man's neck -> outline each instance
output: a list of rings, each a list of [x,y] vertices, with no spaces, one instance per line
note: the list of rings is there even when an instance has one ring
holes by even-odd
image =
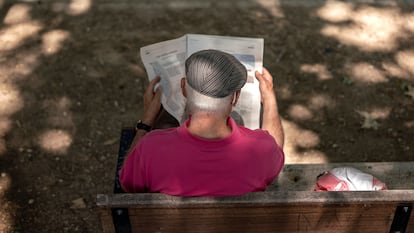
[[[221,139],[231,135],[232,129],[227,123],[227,117],[215,117],[210,115],[204,114],[200,114],[191,117],[190,123],[188,127],[190,133],[196,136],[207,139]]]

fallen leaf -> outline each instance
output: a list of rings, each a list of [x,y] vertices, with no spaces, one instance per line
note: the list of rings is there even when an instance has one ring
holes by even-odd
[[[405,95],[406,95],[410,96],[414,101],[414,87],[412,86],[408,86],[407,88],[407,92],[406,90]]]
[[[363,121],[361,128],[368,129],[372,129],[376,130],[378,129],[380,125],[375,118],[373,118],[371,114],[367,112],[357,111],[364,119],[364,123]]]
[[[117,142],[118,140],[118,138],[113,138],[111,139],[110,139],[104,142],[103,144],[106,145],[111,145]]]
[[[83,198],[79,198],[77,199],[76,199],[72,201],[72,205],[69,207],[72,209],[81,209],[86,208],[86,206],[85,202]]]

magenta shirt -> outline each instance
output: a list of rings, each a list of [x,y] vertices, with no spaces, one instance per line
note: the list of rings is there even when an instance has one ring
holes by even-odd
[[[232,129],[232,134],[223,139],[213,140],[207,140],[191,135],[188,130],[189,119],[181,127],[163,130],[155,130],[145,135],[131,152],[120,171],[120,181],[126,192],[158,192],[172,195],[185,196],[226,196],[239,195],[256,191],[262,191],[271,183],[281,170],[284,164],[284,153],[267,131],[259,130],[251,130],[237,125],[230,117],[228,123]]]

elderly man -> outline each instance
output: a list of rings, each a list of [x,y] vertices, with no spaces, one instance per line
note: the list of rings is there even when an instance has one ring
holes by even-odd
[[[256,71],[255,75],[259,81],[259,85],[263,107],[262,129],[253,130],[237,125],[230,115],[233,106],[237,104],[241,89],[247,80],[247,72],[245,67],[235,58],[231,55],[217,50],[203,50],[190,56],[185,62],[186,77],[181,80],[182,94],[187,98],[186,109],[189,118],[181,125],[177,127],[150,131],[159,113],[161,106],[160,102],[161,92],[160,88],[153,92],[155,85],[159,82],[159,78],[151,81],[144,95],[144,112],[141,121],[137,124],[136,135],[120,172],[120,181],[125,191],[130,192],[158,192],[172,195],[185,196],[218,196],[239,195],[256,191],[262,191],[271,183],[281,170],[284,164],[284,155],[283,150],[284,136],[279,115],[272,77],[265,68],[262,73]]]

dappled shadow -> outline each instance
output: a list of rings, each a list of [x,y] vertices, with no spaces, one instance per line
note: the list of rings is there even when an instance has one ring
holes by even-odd
[[[264,64],[273,74],[286,136],[286,154],[288,163],[372,161],[395,161],[412,160],[414,146],[413,97],[408,95],[414,84],[414,55],[412,42],[414,35],[412,6],[384,5],[369,5],[357,2],[349,3],[331,1],[305,5],[298,1],[266,1],[194,1],[135,3],[127,1],[99,3],[92,1],[38,1],[0,4],[0,201],[9,203],[0,207],[0,216],[10,232],[99,232],[97,217],[93,209],[95,193],[111,192],[116,159],[117,143],[120,129],[139,119],[142,94],[147,82],[145,72],[138,55],[142,46],[192,33],[261,37],[265,39]]]
[[[412,28],[412,6],[382,5],[371,5],[353,2],[348,3],[332,1],[322,4],[299,9],[288,2],[280,4],[284,15],[285,27],[277,32],[285,36],[283,45],[279,45],[279,50],[288,51],[276,64],[270,63],[277,82],[276,89],[279,94],[282,111],[286,125],[295,129],[286,132],[288,139],[287,144],[288,156],[295,155],[287,162],[320,162],[314,157],[323,158],[317,154],[325,154],[325,161],[333,162],[354,161],[401,161],[413,159],[412,129],[413,99],[408,92],[413,85],[412,58],[413,46],[411,42],[414,36]],[[315,142],[302,147],[302,140]]]

